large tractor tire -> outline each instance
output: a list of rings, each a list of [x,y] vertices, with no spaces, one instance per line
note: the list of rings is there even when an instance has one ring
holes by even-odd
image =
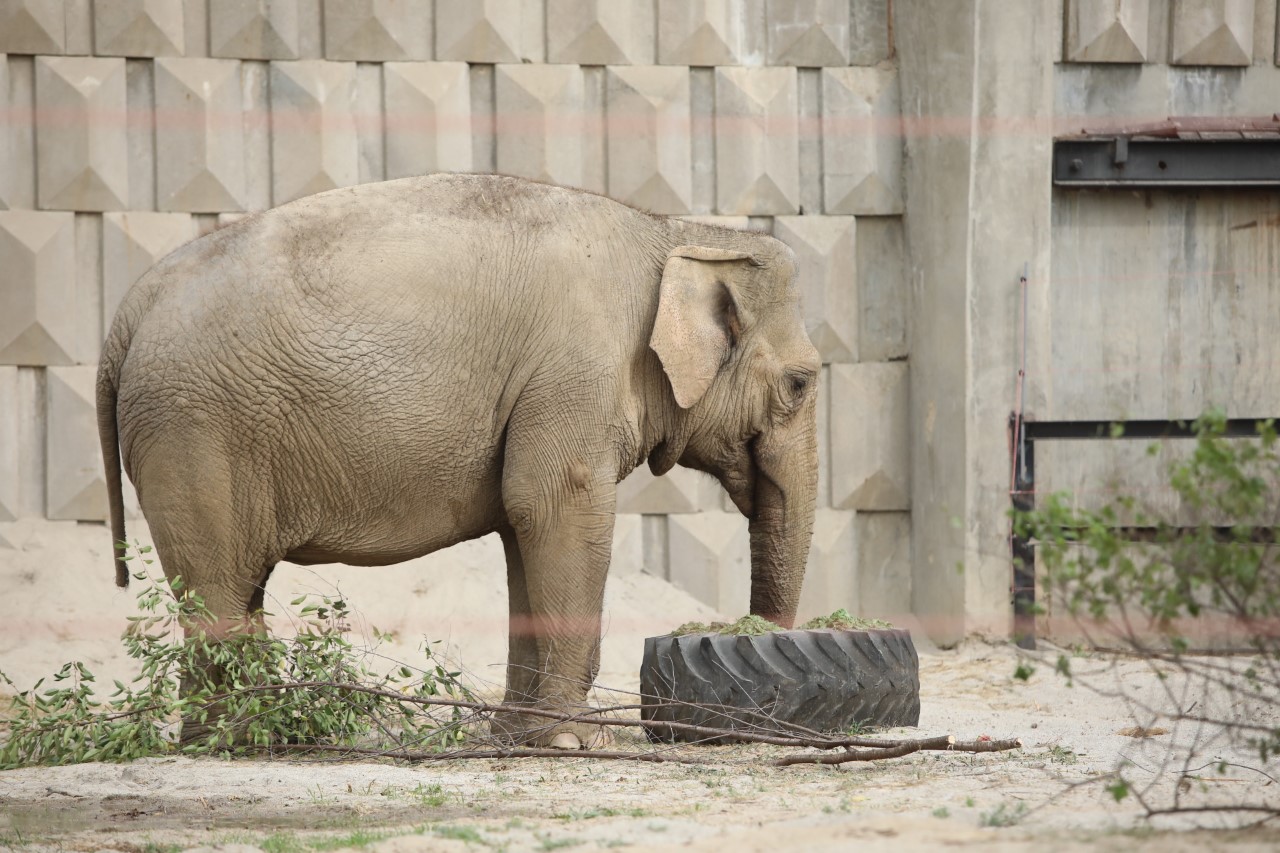
[[[651,739],[724,742],[734,738],[717,738],[660,725],[668,721],[731,730],[845,732],[856,726],[893,727],[918,725],[920,709],[918,657],[908,631],[892,629],[849,630],[819,629],[774,632],[755,636],[706,634],[646,638],[641,674],[642,719],[655,725],[645,726]]]

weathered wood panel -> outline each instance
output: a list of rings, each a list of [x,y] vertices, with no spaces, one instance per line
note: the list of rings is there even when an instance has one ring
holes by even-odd
[[[1041,419],[1191,418],[1216,405],[1234,417],[1280,416],[1280,200],[1273,192],[1205,190],[1136,192],[1058,191],[1054,198],[1052,275],[1046,300],[1032,300],[1029,333],[1028,411]]]

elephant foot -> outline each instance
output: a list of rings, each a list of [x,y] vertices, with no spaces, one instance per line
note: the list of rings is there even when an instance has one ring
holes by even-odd
[[[592,750],[609,748],[615,740],[607,727],[585,723],[557,723],[547,718],[510,712],[494,716],[491,725],[491,736],[507,745],[570,750]]]

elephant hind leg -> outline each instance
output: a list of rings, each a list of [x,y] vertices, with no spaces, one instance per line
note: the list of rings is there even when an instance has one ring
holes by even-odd
[[[161,454],[150,454],[138,472],[143,486],[141,502],[160,563],[170,583],[180,577],[185,593],[199,597],[208,613],[206,619],[185,628],[188,637],[221,644],[234,634],[257,633],[263,628],[260,614],[266,578],[279,557],[267,542],[251,540],[250,531],[271,530],[259,519],[248,517],[251,504],[234,494],[227,461],[187,451],[180,459],[164,459]],[[196,672],[183,672],[180,694],[188,697],[203,682],[217,690],[225,680],[220,668],[207,659]],[[184,743],[207,735],[211,727],[184,720],[182,738]],[[210,719],[216,719],[218,708],[210,708]]]

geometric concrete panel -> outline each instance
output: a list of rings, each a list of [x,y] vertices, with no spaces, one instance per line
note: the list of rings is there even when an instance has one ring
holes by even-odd
[[[243,124],[241,63],[236,60],[214,59],[160,59],[155,62],[157,207],[161,210],[199,212],[239,211],[245,208],[245,133]]]
[[[895,214],[903,211],[902,167],[903,141],[897,72],[892,70],[864,67],[822,69],[822,133],[825,212],[852,214]]]
[[[525,65],[498,65],[496,76],[497,170],[502,173],[573,187],[581,187],[584,179],[584,79],[582,69],[575,65]]]
[[[536,60],[537,56],[529,56],[525,48],[543,15],[541,0],[436,0],[436,59],[477,63],[507,63]]]
[[[299,21],[299,0],[212,0],[209,5],[209,33],[210,55],[216,57],[253,59],[295,59],[300,56]]]
[[[738,3],[728,3],[721,0],[658,0],[658,63],[667,65],[710,66],[759,65],[764,58],[764,0],[744,0]]]
[[[874,65],[893,56],[891,16],[890,11],[892,0],[861,0],[851,5],[849,65]]]
[[[735,230],[744,231],[750,230],[751,223],[749,216],[687,215],[680,215],[679,219],[686,221]]]
[[[95,0],[93,7],[95,53],[99,55],[139,57],[183,56],[185,30],[183,0]]]
[[[792,68],[717,68],[715,72],[715,139],[718,213],[755,215],[792,214],[798,212],[799,197],[798,128],[797,111],[798,99],[796,70]]]
[[[617,485],[617,512],[644,514],[693,513],[715,506],[720,488],[707,474],[691,469],[677,466],[661,477],[654,477],[647,464],[641,464]]]
[[[654,213],[665,214],[687,213],[691,206],[692,182],[689,75],[685,68],[655,66],[641,67],[612,67],[608,69],[607,94],[608,191],[612,197]]]
[[[408,60],[425,60],[430,58],[433,40],[431,0],[324,0],[324,54],[327,59],[369,61]]]
[[[850,3],[846,0],[767,0],[766,21],[768,46],[767,63],[771,65],[790,65],[808,67],[843,66],[849,63]]]
[[[750,604],[750,550],[747,520],[739,514],[710,512],[690,515],[672,515],[667,518],[669,579],[675,585],[732,620],[748,613]]]
[[[272,62],[270,75],[273,181],[272,202],[276,206],[307,195],[358,183],[358,146],[352,107],[355,91],[355,64],[310,60],[288,62]]]
[[[906,313],[907,309],[907,293],[903,218],[898,216],[861,216],[857,218],[856,271],[860,317],[857,360],[870,362],[889,361],[906,357],[908,353]]]
[[[1246,66],[1252,62],[1255,0],[1183,0],[1173,5],[1171,64],[1178,65]]]
[[[911,612],[910,513],[901,512],[858,512],[855,520],[857,549],[857,609],[852,612],[861,617],[894,620]]]
[[[910,440],[908,366],[905,362],[832,364],[831,421],[832,505],[840,509],[875,510],[902,510],[910,508]]]
[[[18,170],[14,145],[11,138],[14,134],[14,119],[9,119],[0,128],[0,211],[15,206],[13,199],[16,192],[13,186]],[[10,114],[10,89],[7,56],[0,52],[0,110]]]
[[[553,63],[571,63],[585,65],[608,65],[651,64],[654,57],[654,6],[651,0],[547,0],[547,61]]]
[[[612,577],[628,576],[640,573],[644,567],[642,524],[643,520],[640,515],[618,514],[614,516],[613,539],[609,572]],[[0,374],[0,390],[3,386],[3,378]]]
[[[196,237],[196,230],[192,216],[180,213],[128,212],[112,212],[104,215],[102,252],[103,272],[103,336],[109,331],[117,309],[125,294],[137,279],[159,260],[175,249]]]
[[[440,171],[467,172],[472,169],[471,108],[468,64],[460,62],[405,63],[391,62],[383,65],[384,87],[386,178],[391,179]]]
[[[0,0],[0,53],[27,54],[61,54],[65,52],[66,14],[66,4],[60,0]]]
[[[2,211],[0,215],[0,351],[0,364],[41,365],[77,363],[82,347],[77,332],[76,316],[75,235],[74,214],[30,211]]]
[[[1149,0],[1068,0],[1065,47],[1066,60],[1072,62],[1127,63],[1140,63],[1146,60],[1148,45]]]
[[[793,249],[798,259],[798,279],[803,314],[809,336],[824,362],[852,362],[858,359],[858,343],[859,311],[856,266],[855,218],[851,216],[787,216],[774,218],[773,235]]]
[[[0,366],[0,523],[15,520],[19,514],[19,425],[18,370],[17,366]]]
[[[107,514],[107,497],[95,409],[96,366],[77,366],[73,367],[50,367],[47,372],[47,420],[46,517],[53,520],[104,520]]]
[[[40,208],[85,211],[128,208],[128,143],[126,131],[126,64],[122,58],[38,57],[35,66],[36,115],[57,117],[57,121],[37,121],[38,200]]]
[[[825,616],[842,607],[852,613],[857,613],[857,590],[858,572],[856,548],[855,513],[828,509],[818,509],[815,516],[813,533],[797,615],[797,623],[804,622],[816,616]]]

